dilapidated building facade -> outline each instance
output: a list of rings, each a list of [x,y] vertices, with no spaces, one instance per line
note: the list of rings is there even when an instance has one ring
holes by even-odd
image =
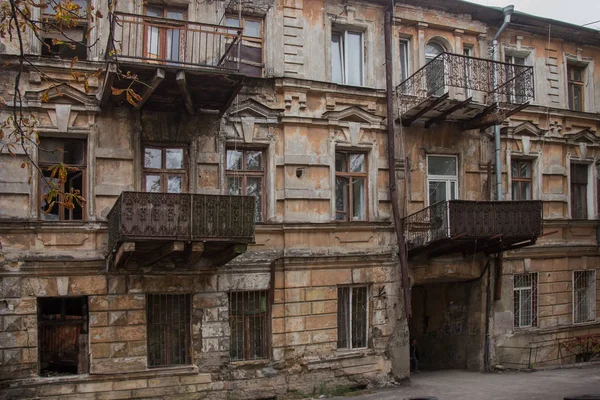
[[[460,2],[368,2],[280,0],[247,2],[167,0],[144,3],[121,1],[112,14],[103,2],[89,1],[103,14],[86,39],[93,47],[56,45],[62,34],[48,30],[39,42],[30,31],[24,36],[29,63],[19,81],[25,111],[35,116],[41,144],[30,151],[39,172],[22,153],[0,155],[0,238],[2,245],[0,317],[1,389],[7,398],[268,398],[296,391],[305,394],[324,393],[336,387],[379,385],[409,376],[408,337],[418,338],[422,367],[483,369],[496,364],[521,367],[538,344],[596,334],[597,157],[600,92],[595,88],[598,32],[516,13],[499,40],[499,61],[492,61],[491,41],[503,21],[503,11]],[[44,204],[44,169],[59,162],[72,166],[63,190],[80,189],[87,201],[74,209]],[[0,49],[7,65],[1,80],[5,119],[11,111],[18,61],[18,44],[4,40]],[[500,126],[503,202],[495,201],[493,125]],[[83,20],[67,36],[81,38],[92,22]],[[52,7],[33,17],[52,21]],[[569,363],[589,356],[584,354],[555,360]],[[402,276],[410,279],[411,292],[403,291]],[[89,75],[87,90],[78,77]]]

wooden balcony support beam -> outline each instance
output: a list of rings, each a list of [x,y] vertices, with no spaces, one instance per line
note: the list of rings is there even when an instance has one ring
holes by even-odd
[[[165,73],[164,69],[157,68],[154,76],[148,84],[141,97],[142,97],[141,101],[138,104],[137,108],[141,108],[150,97],[152,94],[158,87],[165,77]]]
[[[425,106],[415,114],[412,116],[407,118],[403,118],[402,121],[403,126],[407,127],[411,125],[415,121],[444,101],[449,97],[449,91],[443,95],[434,99],[431,103]],[[421,103],[422,104],[430,100],[432,98],[428,98],[425,102]]]
[[[493,112],[498,110],[498,103],[492,103],[481,112],[471,119],[463,123],[462,128],[464,130],[483,128],[494,124],[497,119],[497,116],[490,116]]]
[[[114,263],[115,267],[117,267],[127,262],[135,250],[135,242],[122,242],[118,248],[114,259]]]
[[[425,122],[425,129],[436,123],[438,123],[444,120],[453,113],[467,106],[472,101],[472,97],[470,97],[463,101],[458,103],[444,111],[437,116],[432,118]]]
[[[195,264],[200,260],[204,252],[205,248],[205,244],[202,242],[192,242],[187,246],[186,251],[186,263],[193,266]]]
[[[180,241],[175,241],[167,244],[153,251],[148,255],[146,265],[147,266],[154,264],[176,253],[180,253],[184,251],[185,247],[185,243]]]
[[[179,70],[176,75],[176,81],[182,96],[183,96],[186,109],[190,115],[195,115],[195,109],[193,101],[189,92],[187,83],[186,74],[185,70]]]
[[[106,71],[103,84],[102,91],[97,94],[96,96],[100,104],[100,107],[106,105],[109,99],[112,94],[112,87],[114,83],[116,76],[117,68],[115,64],[110,63]]]

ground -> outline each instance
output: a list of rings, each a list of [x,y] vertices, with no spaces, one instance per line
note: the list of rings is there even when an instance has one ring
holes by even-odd
[[[399,400],[416,397],[434,396],[441,400],[561,400],[565,397],[582,394],[595,394],[600,395],[600,366],[551,370],[532,372],[512,372],[480,373],[457,370],[451,371],[421,372],[412,376],[410,385],[385,389],[353,397],[353,400]]]

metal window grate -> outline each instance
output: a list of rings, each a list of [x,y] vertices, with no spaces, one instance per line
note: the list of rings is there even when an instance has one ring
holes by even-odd
[[[350,287],[338,287],[338,339],[337,348],[363,348],[367,347],[368,333],[368,290],[367,286],[360,286]]]
[[[230,309],[229,316],[231,331],[230,357],[233,361],[263,359],[268,358],[268,344],[267,340],[268,336],[268,291],[256,291],[234,292],[229,293],[229,305]]]
[[[581,271],[574,271],[573,276],[573,315],[574,323],[581,323],[595,321],[596,317],[596,299],[595,270],[585,270]]]
[[[147,294],[148,361],[149,367],[165,367],[191,364],[191,325],[190,321],[191,295],[187,294]]]
[[[515,274],[513,278],[514,282],[514,327],[528,327],[537,326],[537,273],[527,273],[525,274]]]

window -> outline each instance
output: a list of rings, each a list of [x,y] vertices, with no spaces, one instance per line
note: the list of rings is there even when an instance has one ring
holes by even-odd
[[[242,149],[238,150],[230,149],[227,152],[227,164],[226,168],[227,182],[227,191],[229,195],[247,195],[256,197],[255,221],[260,223],[263,219],[264,207],[264,186],[265,176],[264,153],[262,150],[254,150]]]
[[[231,333],[230,356],[233,361],[263,359],[268,358],[268,326],[269,322],[268,313],[268,291],[251,291],[247,292],[230,292],[229,297],[230,316],[229,314]]]
[[[143,179],[143,184],[145,192],[181,193],[187,190],[187,155],[185,149],[182,147],[154,145],[145,145],[144,150]]]
[[[443,95],[445,90],[445,72],[444,59],[436,58],[447,50],[440,44],[431,40],[426,46],[425,53],[426,63],[431,63],[434,59],[436,60],[435,64],[428,65],[426,73],[428,95],[440,96]]]
[[[349,287],[338,287],[338,338],[337,345],[338,349],[346,349],[363,348],[367,347],[368,333],[368,315],[369,311],[368,286],[351,286]]]
[[[525,66],[525,58],[511,55],[505,55],[505,61],[507,88],[507,93],[509,102],[519,104],[524,102],[525,85],[524,76],[520,74],[524,72],[520,66]]]
[[[87,297],[50,297],[37,299],[38,307],[38,340],[40,375],[45,376],[54,376],[62,374],[82,374],[88,372],[88,347],[87,342],[88,322]]]
[[[524,274],[516,274],[513,276],[514,282],[514,287],[513,291],[514,297],[514,327],[532,327],[537,326],[537,273],[526,273]]]
[[[465,97],[471,97],[471,92],[470,88],[472,77],[472,61],[470,58],[472,55],[472,47],[463,47],[463,55],[468,58],[464,58],[464,70],[463,74],[466,79],[464,81],[466,86],[465,91]]]
[[[568,86],[568,95],[569,109],[576,111],[584,111],[584,67],[567,64]]]
[[[75,7],[65,11],[61,0],[46,0],[45,4],[46,6],[42,13],[42,31],[40,36],[43,36],[42,51],[42,56],[56,56],[66,59],[71,59],[77,56],[79,60],[87,60],[87,40],[88,28],[87,13],[89,10],[89,0],[72,0],[72,3]],[[58,11],[64,12],[76,16],[73,26],[57,28],[54,19]]]
[[[363,33],[354,31],[332,31],[332,38],[331,48],[332,60],[332,81],[335,83],[359,86],[363,86],[363,70],[364,64],[363,47]]]
[[[147,17],[144,21],[145,28],[144,31],[144,45],[145,53],[144,57],[148,59],[171,61],[177,62],[182,61],[184,51],[185,41],[184,31],[176,28],[185,28],[184,22],[178,24],[175,20],[184,20],[186,12],[182,9],[154,6],[146,6],[145,13]],[[166,22],[163,18],[171,20]]]
[[[149,367],[166,367],[191,364],[191,324],[190,320],[191,302],[191,294],[147,294],[147,315],[148,363]]]
[[[400,39],[400,81],[402,82],[408,79],[410,70],[410,62],[409,57],[410,41],[407,39]]]
[[[367,219],[367,176],[366,155],[361,153],[355,153],[337,152],[335,158],[336,182],[335,196],[336,214],[336,220],[343,221],[363,221]]]
[[[427,178],[429,206],[438,202],[443,201],[453,200],[457,198],[458,177],[457,172],[457,156],[439,156],[427,155]]]
[[[588,165],[584,164],[577,164],[573,163],[571,166],[571,171],[570,175],[571,181],[570,185],[571,187],[571,217],[574,219],[587,219],[588,214],[587,211],[587,193],[588,171]]]
[[[512,185],[512,200],[532,200],[532,164],[530,161],[512,160],[511,165],[512,177],[511,175]]]
[[[574,323],[581,323],[596,321],[596,271],[594,270],[573,271],[573,319]]]
[[[264,63],[263,58],[263,21],[259,19],[242,16],[241,24],[239,17],[231,15],[226,17],[226,26],[243,28],[242,33],[242,39],[240,49],[240,70],[249,76],[258,77],[262,77]],[[231,68],[237,68],[237,47],[232,50],[232,56],[227,63],[227,66]]]
[[[59,185],[58,189],[63,193],[75,193],[85,197],[84,186],[86,167],[86,139],[70,139],[41,137],[38,149],[38,155],[39,165],[43,172],[40,182],[41,204],[40,219],[55,221],[64,220],[84,220],[84,211],[83,206],[75,201],[72,207],[64,205],[66,196],[60,195],[54,199],[54,203],[51,207],[46,196],[54,185]],[[66,183],[60,183],[57,177],[52,178],[52,167],[62,163],[66,165],[67,169]]]

